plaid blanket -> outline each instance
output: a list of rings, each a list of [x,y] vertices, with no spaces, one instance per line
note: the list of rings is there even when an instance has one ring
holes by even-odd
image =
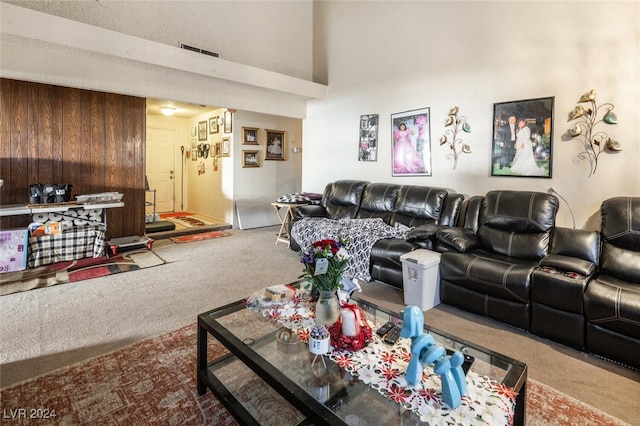
[[[61,234],[29,237],[28,264],[29,268],[35,267],[52,263],[74,260],[87,257],[99,257],[103,255],[106,244],[106,236],[104,226],[78,226],[65,231]]]

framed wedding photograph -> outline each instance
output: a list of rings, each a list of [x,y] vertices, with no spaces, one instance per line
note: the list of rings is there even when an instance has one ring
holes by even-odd
[[[396,113],[391,115],[392,147],[392,176],[432,176],[431,157],[430,124],[430,108],[425,108]]]
[[[259,145],[259,129],[251,127],[242,127],[242,145]]]
[[[207,121],[202,121],[198,123],[198,140],[200,141],[207,140]]]
[[[554,97],[495,103],[493,110],[493,135],[491,159],[491,176],[552,178],[552,149]]]
[[[224,133],[231,133],[232,131],[232,113],[228,110],[224,112]]]
[[[360,115],[359,143],[358,154],[358,161],[377,161],[378,137],[378,129],[379,115],[377,114]]]
[[[210,134],[214,134],[219,133],[219,126],[218,121],[219,123],[219,117],[215,116],[217,117],[213,117],[209,118],[209,132]]]
[[[285,146],[286,132],[277,130],[265,130],[265,142],[266,146],[265,153],[265,160],[285,160]]]
[[[229,137],[226,137],[222,139],[221,156],[226,157],[230,157],[231,141]]]
[[[259,151],[242,151],[242,166],[243,168],[254,167],[260,167]]]

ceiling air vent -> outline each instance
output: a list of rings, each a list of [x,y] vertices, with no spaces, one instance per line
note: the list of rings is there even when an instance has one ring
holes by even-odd
[[[195,47],[184,44],[182,44],[179,46],[183,49],[184,49],[199,53],[215,57],[220,57],[217,53],[209,51]]]

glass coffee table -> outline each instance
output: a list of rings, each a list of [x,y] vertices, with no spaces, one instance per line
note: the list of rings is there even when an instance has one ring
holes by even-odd
[[[202,396],[209,388],[242,425],[325,424],[355,424],[359,425],[388,424],[422,424],[416,414],[391,400],[341,368],[326,356],[320,360],[309,351],[306,343],[300,341],[295,333],[255,310],[246,308],[244,299],[198,315],[197,356],[197,392]],[[469,369],[517,391],[513,424],[524,425],[527,372],[526,364],[478,346],[441,331],[425,326],[425,331],[432,335],[438,344],[471,356],[473,361]],[[353,297],[350,303],[357,303],[366,314],[368,320],[380,325],[390,321],[400,322],[399,313],[390,312],[370,302]],[[299,282],[289,284],[296,287]]]

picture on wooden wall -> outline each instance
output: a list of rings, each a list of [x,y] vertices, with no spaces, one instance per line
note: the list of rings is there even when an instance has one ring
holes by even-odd
[[[243,168],[252,167],[259,167],[260,165],[259,155],[259,151],[242,151],[242,166]]]
[[[207,140],[207,121],[202,121],[198,123],[198,140],[203,141],[203,140]]]
[[[259,145],[259,129],[251,127],[242,127],[242,145]]]
[[[367,115],[361,115],[360,120],[358,159],[360,161],[377,161],[378,137],[378,128],[379,114],[369,114]]]
[[[265,130],[265,137],[266,145],[265,156],[265,160],[285,160],[285,146],[286,132],[277,130]]]
[[[499,103],[494,103],[491,176],[530,177],[539,177],[550,178],[552,170],[552,145],[553,113],[554,97]]]
[[[391,115],[392,142],[392,176],[432,176],[431,163],[430,120],[429,107],[420,109],[397,113]]]

